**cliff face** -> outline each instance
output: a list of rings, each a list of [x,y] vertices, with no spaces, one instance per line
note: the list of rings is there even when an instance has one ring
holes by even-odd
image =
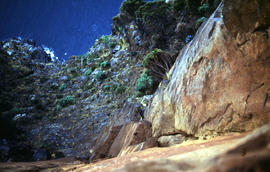
[[[57,83],[53,93],[55,99],[49,109],[54,115],[50,122],[46,116],[41,120],[44,126],[53,126],[56,131],[59,145],[53,148],[62,152],[66,155],[86,157],[99,162],[88,165],[73,165],[57,169],[104,171],[110,171],[117,168],[121,171],[155,170],[155,169],[171,171],[179,170],[228,171],[232,169],[249,170],[253,168],[260,170],[269,168],[269,124],[250,134],[250,132],[269,122],[270,118],[269,93],[270,85],[270,69],[269,65],[270,43],[269,36],[270,32],[268,20],[270,5],[269,1],[258,1],[254,4],[248,4],[241,1],[226,1],[221,3],[208,20],[201,25],[193,39],[188,41],[178,55],[174,64],[170,70],[165,66],[170,66],[175,53],[178,49],[167,44],[159,44],[163,38],[167,43],[177,42],[184,46],[183,38],[177,34],[190,25],[194,26],[194,21],[189,24],[184,24],[182,20],[193,18],[184,13],[175,13],[176,7],[170,8],[163,2],[149,2],[128,0],[122,7],[121,14],[114,19],[114,32],[119,36],[102,36],[86,55],[71,57],[68,63],[64,65],[54,79]],[[159,17],[156,13],[142,15],[145,9],[162,10],[157,5],[171,9],[170,14],[179,14],[177,17],[170,15],[164,21],[176,20],[177,24],[173,23],[165,28],[171,29],[175,27],[174,34],[171,38],[168,31],[162,32],[158,29],[149,32],[152,25],[148,23]],[[51,130],[44,130],[41,126],[33,125],[30,131],[40,131],[43,140],[51,141],[47,136],[54,136]],[[247,11],[251,11],[254,15],[249,21],[243,20],[246,16]],[[157,79],[155,73],[160,68],[162,78]],[[162,39],[148,40],[156,34]],[[154,161],[148,162],[137,162],[142,158]],[[153,96],[145,94],[155,91],[156,86],[157,89]],[[150,148],[153,147],[163,147],[177,145],[167,148]],[[99,159],[117,157],[109,160]],[[243,21],[237,25],[234,21]],[[136,161],[136,164],[126,164]]]
[[[236,2],[237,7],[229,1],[225,1],[224,9],[222,4],[201,28],[197,32],[193,40],[181,50],[176,62],[170,72],[170,80],[168,85],[164,89],[160,86],[154,97],[152,102],[145,115],[148,120],[152,122],[153,128],[153,135],[157,137],[165,135],[179,134],[189,135],[197,137],[212,136],[233,132],[239,132],[250,131],[259,126],[269,122],[270,114],[268,102],[270,85],[269,78],[270,77],[269,58],[270,51],[269,28],[267,17],[260,18],[259,16],[269,16],[269,3],[260,4],[254,5],[247,3]],[[256,15],[249,22],[244,19],[248,10],[255,11],[260,9]],[[243,21],[243,24],[234,25],[236,21]],[[240,13],[234,13],[239,9]]]
[[[112,35],[102,36],[95,43],[85,54],[77,56],[71,56],[65,64],[58,64],[47,61],[40,61],[40,53],[47,55],[41,46],[37,52],[32,52],[36,47],[30,43],[24,44],[27,40],[12,39],[1,42],[1,79],[5,82],[1,82],[1,110],[0,114],[2,125],[0,148],[5,152],[0,161],[25,161],[50,159],[60,157],[56,155],[74,156],[86,159],[90,157],[106,157],[114,140],[117,136],[120,130],[126,123],[131,122],[121,133],[127,138],[129,127],[136,136],[129,141],[124,143],[129,146],[134,143],[142,142],[149,139],[143,148],[156,144],[155,139],[151,138],[151,125],[145,121],[141,124],[133,123],[142,120],[144,110],[156,89],[159,83],[166,78],[166,73],[173,64],[179,51],[193,36],[198,25],[196,19],[207,12],[197,12],[198,0],[193,8],[189,8],[191,4],[168,4],[163,1],[147,2],[140,0],[127,0],[122,4],[119,15],[113,18]],[[25,150],[29,150],[27,158],[16,158],[17,155],[21,155]],[[149,134],[144,136],[140,129],[143,125]],[[25,143],[29,148],[17,151],[24,146],[20,143]],[[116,154],[113,150],[110,156],[116,156],[120,149]],[[17,146],[12,146],[11,142],[17,142]],[[94,153],[89,154],[95,144]],[[108,137],[108,131],[113,133]],[[109,146],[103,146],[105,142]],[[170,64],[165,63],[168,59]]]

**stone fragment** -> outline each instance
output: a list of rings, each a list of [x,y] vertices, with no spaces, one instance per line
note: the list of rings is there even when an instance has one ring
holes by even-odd
[[[188,137],[186,137],[181,134],[175,134],[177,135],[162,136],[158,138],[158,143],[160,147],[167,147],[182,143],[183,142],[188,139],[186,138]]]
[[[100,135],[99,139],[97,140],[95,145],[93,149],[95,149],[94,150],[89,159],[90,161],[95,160],[102,158],[103,158],[107,157],[108,151],[109,151],[111,146],[114,141],[114,140],[117,136],[122,126],[117,126],[115,127],[111,126],[107,126]]]
[[[127,102],[123,107],[121,110],[115,112],[112,116],[113,116],[111,120],[100,135],[97,137],[99,138],[96,142],[95,146],[93,148],[93,152],[91,156],[90,157],[90,161],[92,160],[96,160],[102,158],[108,157],[115,156],[119,153],[121,148],[118,148],[114,150],[111,147],[112,145],[115,141],[116,138],[121,139],[122,135],[118,136],[120,131],[124,132],[128,132],[128,128],[129,129],[133,130],[130,128],[134,123],[135,122],[140,120],[141,118],[141,110],[139,104]],[[145,141],[145,139],[141,140],[138,141],[140,142],[131,142],[131,145],[132,144],[136,144]],[[151,129],[149,129],[148,133],[150,132],[151,134]],[[125,129],[121,129],[122,127],[123,125]],[[140,127],[145,127],[142,125],[140,125]],[[136,122],[134,126],[137,126]],[[135,133],[130,133],[133,134]]]
[[[140,121],[140,122],[133,123],[135,122],[130,122],[123,126],[120,131],[118,135],[112,145],[108,154],[109,157],[116,157],[119,153],[123,149],[131,145],[139,144],[139,143],[143,142],[148,139],[152,136],[151,124],[147,121]]]
[[[157,138],[152,137],[150,138],[145,141],[138,144],[132,145],[122,148],[118,155],[117,156],[119,157],[124,156],[131,153],[144,150],[144,149],[153,148],[151,147],[156,147],[158,146],[157,139]]]

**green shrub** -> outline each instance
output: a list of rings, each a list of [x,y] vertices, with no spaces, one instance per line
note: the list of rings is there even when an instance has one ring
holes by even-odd
[[[110,91],[111,87],[110,85],[106,85],[103,87],[104,91]]]
[[[108,42],[109,42],[110,38],[110,36],[108,35],[102,35],[100,38],[101,42],[105,44]]]
[[[61,98],[59,101],[59,105],[63,107],[65,107],[69,105],[76,103],[75,102],[74,96],[68,96]]]
[[[198,7],[198,11],[201,13],[206,12],[209,10],[209,4],[207,3],[203,3],[202,5]]]
[[[184,9],[189,12],[196,12],[197,8],[200,6],[201,2],[201,0],[174,0],[172,5],[175,11],[180,11]]]
[[[96,79],[100,81],[106,78],[106,74],[102,71],[101,71],[97,73],[95,77]]]
[[[104,69],[110,66],[110,63],[107,61],[103,61],[105,62],[100,63],[100,67]]]
[[[91,69],[87,69],[84,73],[85,76],[89,76],[92,72],[92,69],[90,68]]]
[[[57,93],[56,98],[59,99],[63,98],[63,94],[58,94]]]
[[[64,82],[63,85],[62,83],[58,89],[59,91],[63,91],[66,87],[67,88],[66,84]]]
[[[174,10],[177,11],[179,11],[185,8],[185,2],[182,0],[174,0],[172,5]]]
[[[213,5],[214,10],[216,8],[217,8],[221,1],[222,0],[214,0]]]
[[[148,67],[151,60],[155,60],[155,58],[158,58],[158,55],[163,52],[162,51],[161,49],[157,49],[157,48],[153,50],[146,55],[143,61],[143,65],[146,69]]]
[[[148,75],[148,71],[145,71],[137,81],[136,90],[137,91],[144,94],[145,92],[146,94],[147,90],[152,88],[153,86],[153,82],[152,77]]]
[[[155,84],[153,85],[156,85],[161,81],[165,79],[168,80],[167,74],[174,63],[176,59],[176,56],[172,55],[171,56],[168,52],[158,49],[154,49],[146,55],[143,61],[143,65],[148,71],[148,73],[147,74],[152,77],[152,81],[153,80]]]
[[[118,84],[115,90],[116,93],[119,94],[123,94],[121,93],[125,92],[126,88],[124,85],[120,84]]]
[[[201,24],[207,20],[207,18],[206,17],[202,17],[196,20],[196,27],[198,28]]]
[[[120,13],[126,13],[132,16],[136,15],[135,14],[135,11],[141,6],[146,3],[145,2],[144,0],[125,0],[122,4],[120,8]]]
[[[109,35],[102,35],[100,38],[101,43],[105,44],[106,47],[110,48],[114,48],[117,44],[116,40],[115,40]]]
[[[62,110],[63,107],[61,105],[57,105],[55,110],[58,111]]]
[[[136,17],[141,18],[144,23],[147,24],[151,24],[159,21],[163,21],[160,19],[166,19],[169,14],[171,9],[170,5],[166,3],[163,1],[158,1],[156,2],[148,2],[144,4],[141,5],[136,11]]]
[[[112,40],[114,41],[110,41],[108,42],[108,46],[109,48],[113,48],[117,45],[116,41]]]
[[[95,53],[93,54],[86,54],[85,56],[86,60],[86,64],[89,65],[90,65],[94,58],[95,59],[99,57],[99,55]]]

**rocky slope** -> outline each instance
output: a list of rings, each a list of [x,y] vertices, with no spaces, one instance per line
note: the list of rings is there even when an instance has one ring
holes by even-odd
[[[269,138],[270,128],[268,124],[251,133],[235,133],[225,136],[219,136],[213,139],[205,140],[190,141],[179,145],[163,148],[152,148],[142,151],[133,153],[125,156],[113,158],[93,163],[87,164],[81,162],[74,159],[62,159],[46,161],[24,163],[20,162],[14,163],[0,163],[0,168],[4,171],[49,171],[47,170],[56,171],[106,171],[134,171],[138,172],[145,171],[164,171],[168,172],[179,171],[210,171],[208,172],[220,171],[224,172],[229,171],[269,171]]]
[[[207,8],[197,9],[200,3],[188,4],[182,3],[149,2],[129,0],[122,4],[119,15],[113,18],[112,35],[101,36],[85,55],[72,56],[66,63],[51,62],[49,56],[42,47],[37,45],[32,41],[17,39],[12,39],[1,42],[1,100],[1,152],[1,161],[26,161],[50,159],[65,156],[74,156],[86,159],[94,155],[89,154],[97,140],[97,146],[103,137],[99,137],[114,125],[120,130],[121,126],[130,121],[136,122],[142,119],[144,110],[160,82],[167,82],[166,73],[173,64],[179,51],[192,37],[201,21],[196,21],[200,17],[209,15],[208,10],[214,10],[214,4],[208,4]],[[101,157],[108,156],[102,152]],[[28,156],[21,156],[23,154]]]
[[[119,15],[113,19],[113,35],[101,37],[85,55],[71,57],[68,62],[52,73],[49,79],[37,88],[48,88],[50,82],[51,90],[43,90],[47,100],[51,100],[47,107],[47,113],[32,124],[22,125],[16,120],[17,128],[22,128],[25,134],[24,139],[31,140],[30,144],[35,152],[49,151],[47,158],[59,157],[61,153],[67,156],[76,156],[88,161],[96,162],[89,165],[81,164],[60,167],[56,170],[99,171],[110,171],[117,168],[121,171],[132,171],[158,170],[173,171],[177,170],[228,171],[234,169],[247,171],[251,169],[262,171],[269,168],[269,125],[263,127],[251,135],[250,132],[269,122],[270,118],[268,103],[269,79],[269,29],[270,3],[266,1],[255,1],[251,3],[227,0],[221,3],[208,20],[203,23],[195,34],[195,29],[214,8],[217,1],[190,1],[146,2],[138,0],[127,0],[122,4]],[[142,158],[155,161],[130,163]],[[252,12],[253,18],[246,18],[247,12]],[[12,164],[6,166],[2,164],[3,168],[7,169],[12,168]],[[177,145],[169,148],[150,148],[158,146],[162,147]],[[31,168],[31,164],[22,164],[23,167]],[[37,143],[46,143],[46,146],[38,146]],[[117,158],[100,161],[100,159],[117,157]],[[33,117],[37,114],[34,110]],[[250,159],[256,159],[252,163]],[[241,24],[236,23],[241,20]],[[56,166],[58,161],[54,161]]]

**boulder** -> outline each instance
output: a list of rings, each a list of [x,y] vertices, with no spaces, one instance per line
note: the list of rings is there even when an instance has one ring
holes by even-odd
[[[118,154],[117,157],[125,156],[125,155],[135,152],[142,151],[142,150],[154,147],[158,147],[157,138],[152,137],[150,138],[145,141],[138,144],[132,145],[125,147],[124,146]]]
[[[175,134],[177,135],[162,136],[157,139],[159,140],[157,140],[160,147],[167,147],[175,145],[180,144],[188,139],[188,138],[181,134]]]
[[[179,146],[175,152],[182,150],[182,152],[169,157],[170,158],[164,158],[170,153],[166,152],[167,154],[163,153],[163,158],[156,158],[153,160],[138,160],[131,163],[127,163],[124,167],[116,170],[117,171],[126,172],[149,171],[149,172],[160,171],[201,171],[210,172],[247,171],[270,171],[270,156],[269,152],[270,136],[270,125],[268,124],[251,133],[244,137],[237,138],[229,137],[218,140],[209,140],[204,143],[197,144],[192,144],[180,147]],[[174,149],[172,147],[167,149]],[[148,157],[152,157],[149,154]],[[191,148],[194,147],[195,149]],[[186,150],[187,152],[183,151]]]
[[[119,132],[122,127],[123,126],[117,126],[115,127],[111,126],[107,126],[99,136],[99,139],[97,140],[95,145],[93,149],[93,153],[92,151],[89,153],[92,153],[89,159],[90,161],[95,160],[102,158],[106,158],[111,146],[114,141],[114,140],[117,136]]]
[[[221,3],[218,8],[208,20],[207,22],[200,27],[192,41],[182,49],[174,65],[170,71],[170,80],[168,84],[165,88],[160,87],[156,93],[151,104],[147,109],[144,116],[148,120],[152,123],[153,136],[156,137],[181,133],[197,137],[206,136],[214,136],[231,132],[239,132],[250,131],[270,121],[270,99],[269,95],[270,83],[270,38],[269,40],[270,29],[269,25],[265,26],[265,30],[244,30],[245,41],[240,44],[234,36],[234,32],[229,26],[234,24],[227,19],[224,25],[224,19],[222,14],[223,4]],[[252,8],[257,8],[249,6],[237,6],[237,8],[245,14]],[[261,1],[261,7],[266,7],[264,15],[270,16],[268,12],[268,6],[269,2]],[[260,22],[254,19],[249,21],[253,25]],[[226,6],[227,2],[223,8],[229,10],[230,8]],[[236,2],[228,0],[232,3]]]
[[[142,117],[142,109],[140,108],[140,104],[136,103],[134,103],[126,102],[123,107],[118,111],[116,111],[113,115],[113,117],[109,125],[118,126],[123,125],[127,123],[132,121],[135,122],[139,121]]]
[[[253,133],[244,139],[235,147],[228,151],[223,155],[219,156],[208,166],[207,171],[218,171],[222,172],[229,171],[233,169],[240,171],[270,171],[270,152],[269,154],[270,148],[270,125],[268,124],[257,130]]]
[[[129,146],[131,145],[135,145],[145,141],[151,137],[152,135],[151,124],[147,121],[141,121],[134,123],[135,122],[130,122],[123,126],[120,131],[118,135],[115,139],[112,145],[108,154],[109,157],[116,157],[122,149],[124,149]]]
[[[116,138],[121,139],[122,135],[118,137],[120,130],[123,132],[129,132],[127,131],[133,124],[138,125],[135,122],[139,121],[142,117],[141,116],[141,110],[139,104],[134,103],[130,103],[126,102],[122,109],[113,114],[113,116],[108,124],[104,129],[99,135],[94,147],[93,147],[90,158],[90,161],[111,156],[115,156],[119,153],[120,149],[116,151],[118,153],[112,153],[111,145],[114,143]],[[132,144],[134,144],[139,143],[139,142],[132,142]],[[140,127],[144,127],[144,124],[141,124]],[[140,133],[138,136],[141,137]],[[123,127],[125,129],[120,129]],[[149,131],[150,131],[151,134],[151,128]],[[139,141],[142,142],[145,140],[141,140],[143,141]],[[130,145],[125,145],[128,146]],[[110,150],[110,155],[109,153]]]

